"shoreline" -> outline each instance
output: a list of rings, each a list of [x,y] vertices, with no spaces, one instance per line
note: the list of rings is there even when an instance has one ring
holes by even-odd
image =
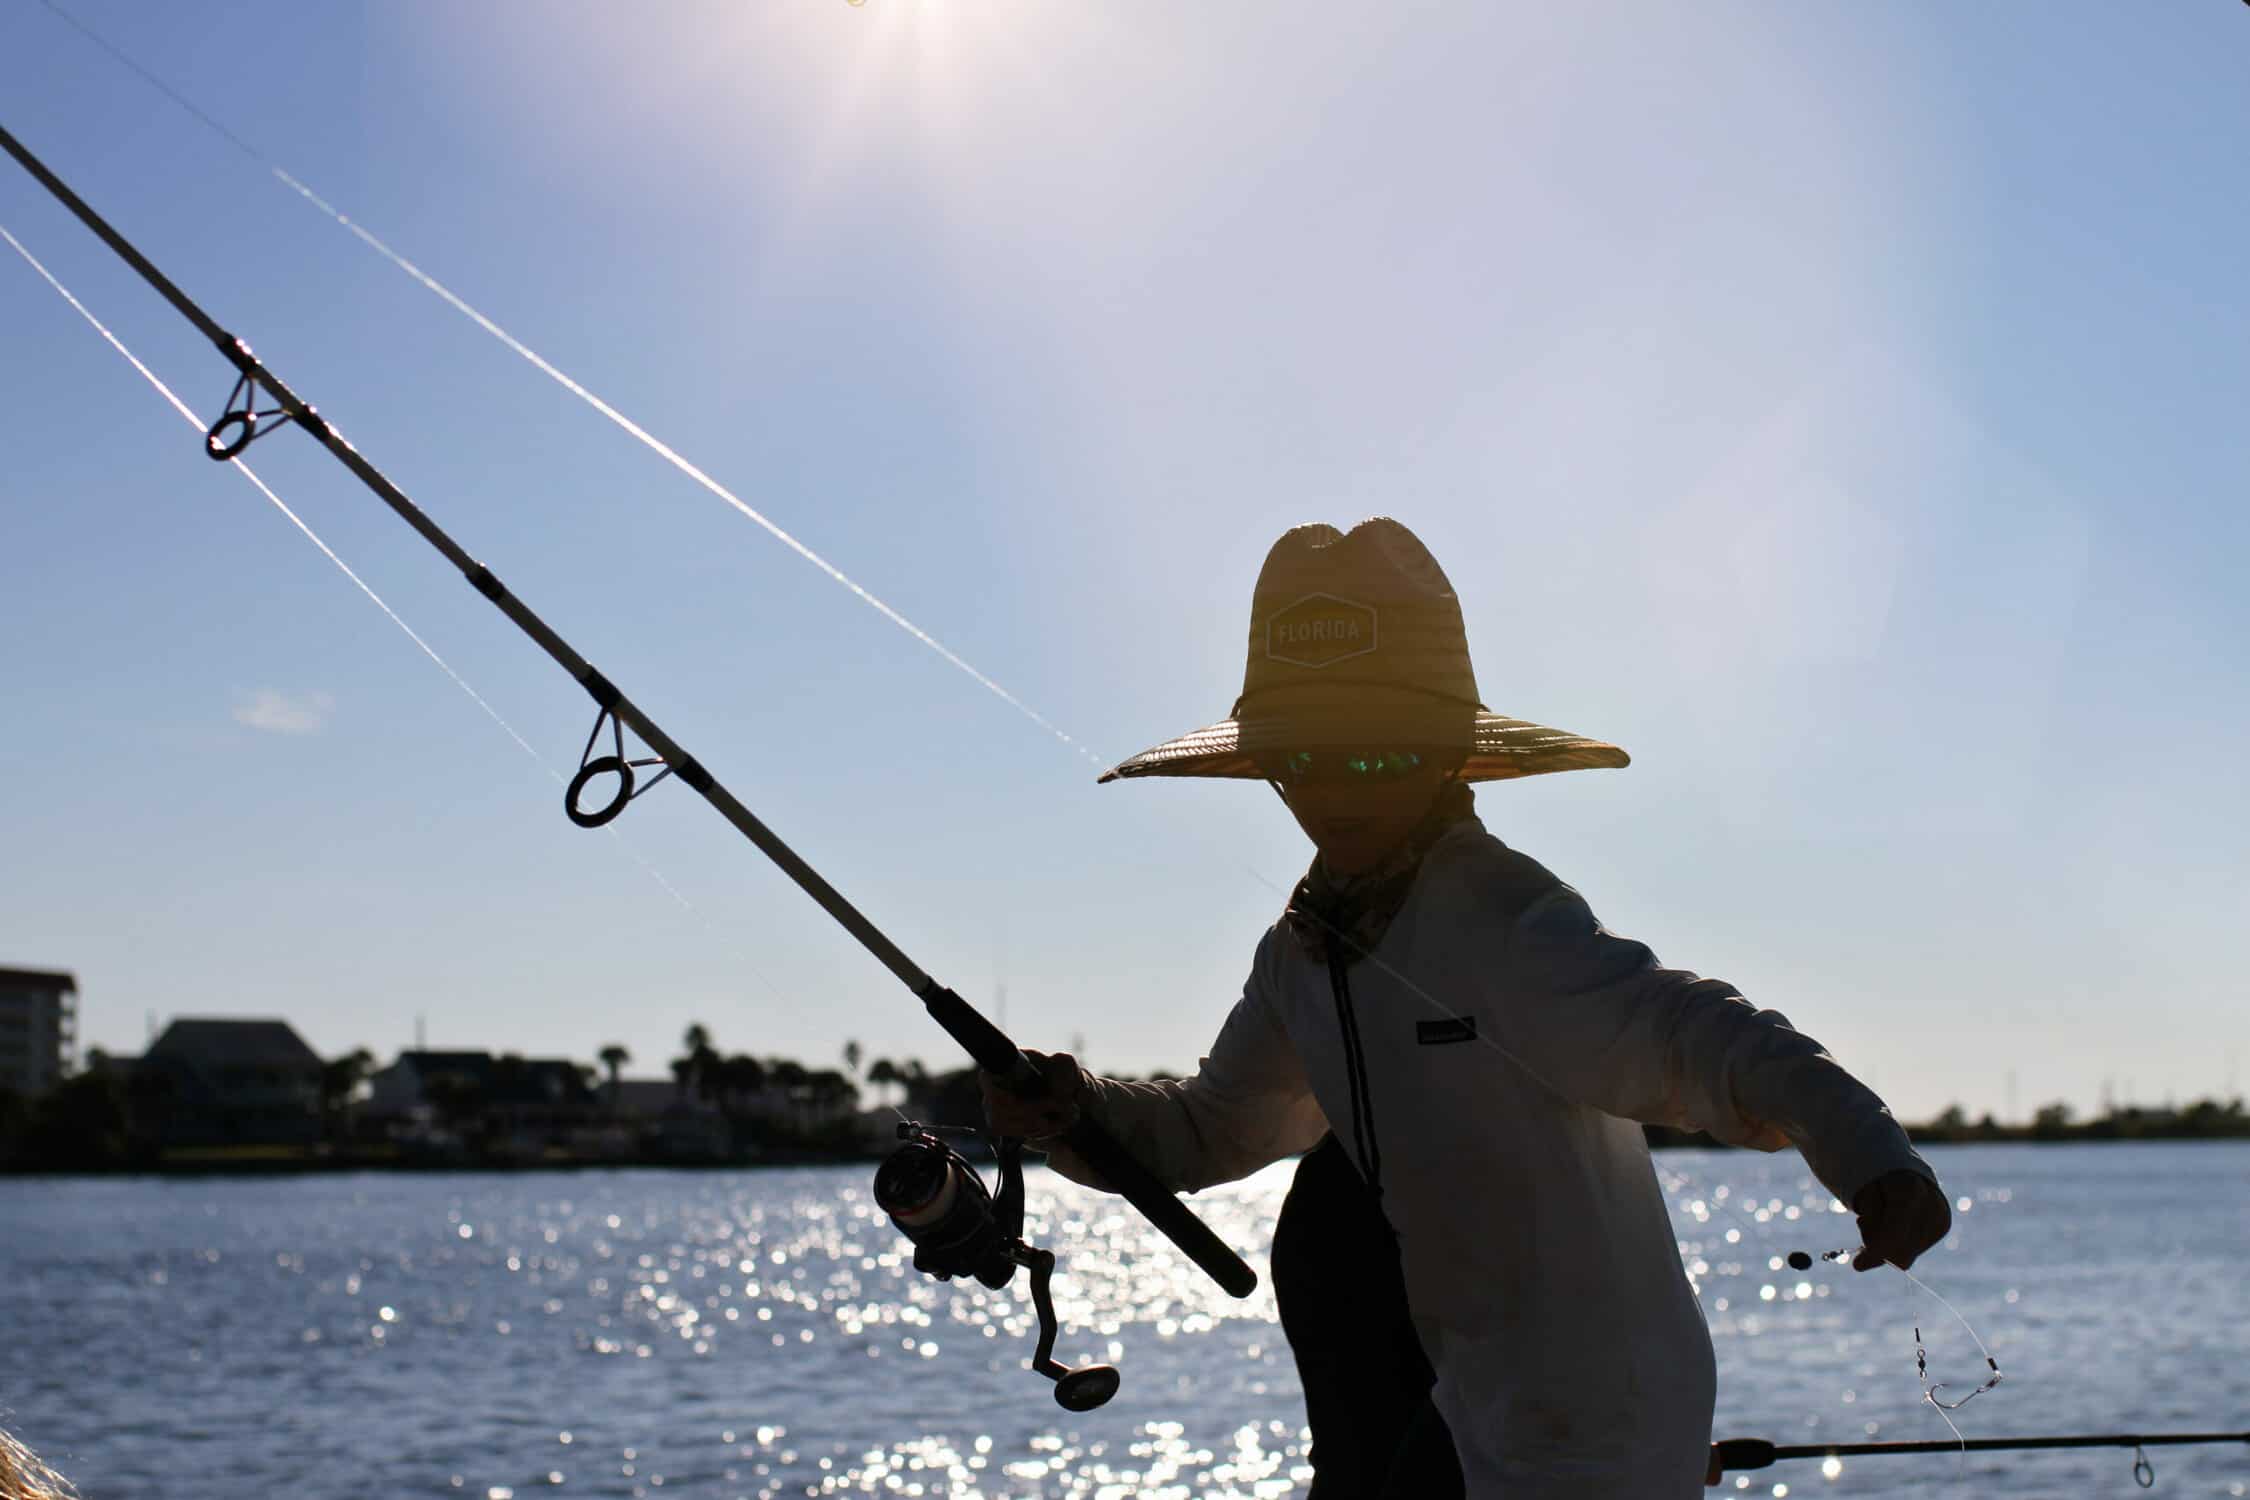
[[[874,1166],[888,1150],[777,1149],[753,1156],[723,1159],[647,1156],[623,1158],[574,1157],[558,1154],[538,1158],[444,1159],[406,1157],[393,1153],[350,1154],[282,1148],[242,1148],[99,1166],[40,1167],[18,1164],[0,1167],[0,1181],[67,1178],[95,1180],[305,1176],[386,1173],[421,1175],[503,1175],[621,1170],[694,1173],[816,1166]],[[2250,1135],[2178,1134],[2037,1136],[2027,1133],[2008,1136],[1914,1135],[1915,1146],[2029,1145],[2036,1146],[2170,1144],[2242,1144]],[[1708,1139],[1681,1138],[1650,1141],[1652,1151],[1739,1150]],[[1044,1158],[1034,1154],[1026,1165],[1044,1165]]]

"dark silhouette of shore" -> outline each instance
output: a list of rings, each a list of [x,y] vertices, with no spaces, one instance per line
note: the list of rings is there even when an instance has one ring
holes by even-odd
[[[971,1067],[934,1072],[918,1060],[866,1059],[856,1041],[843,1045],[840,1069],[721,1051],[709,1027],[690,1024],[663,1078],[626,1079],[632,1053],[620,1043],[601,1048],[600,1064],[481,1051],[406,1050],[382,1068],[364,1047],[324,1060],[283,1019],[186,1017],[174,1020],[139,1058],[90,1052],[85,1065],[27,1098],[0,1087],[0,1172],[200,1175],[345,1171],[546,1170],[609,1167],[739,1167],[867,1160],[890,1151],[902,1119],[959,1127],[982,1124],[981,1096]],[[1971,1118],[1959,1104],[1909,1130],[1920,1143],[2250,1139],[2250,1116],[2238,1098],[2162,1107],[2125,1106],[2081,1122],[2062,1102],[2045,1105],[2024,1123]],[[1654,1146],[1718,1146],[1705,1136],[1647,1127]]]
[[[2240,1097],[2230,1100],[2202,1099],[2185,1106],[2116,1106],[2097,1117],[2079,1120],[2070,1106],[2058,1102],[2041,1107],[2028,1122],[2002,1123],[1989,1112],[1972,1121],[1962,1107],[1955,1104],[1931,1120],[1906,1126],[1916,1144],[2011,1143],[2061,1143],[2123,1141],[2250,1139],[2250,1115]],[[1652,1146],[1721,1146],[1708,1136],[1647,1127]]]

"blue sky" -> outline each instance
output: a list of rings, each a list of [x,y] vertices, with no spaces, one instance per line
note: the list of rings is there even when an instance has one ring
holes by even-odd
[[[1611,925],[1791,1016],[1910,1115],[1943,1106],[2214,1093],[2250,1053],[2235,952],[2250,896],[2244,865],[2250,346],[2240,142],[2250,138],[2250,15],[2240,5],[1393,7],[740,4],[179,8],[74,0],[70,8],[269,156],[1109,761],[1221,715],[1236,690],[1250,581],[1271,538],[1298,521],[1395,514],[1423,534],[1460,588],[1487,702],[1628,746],[1636,765],[1485,789],[1487,824],[1576,884]],[[0,962],[75,970],[89,1044],[137,1050],[150,1014],[283,1014],[322,1050],[431,1043],[578,1054],[621,1040],[654,1073],[698,1020],[731,1052],[949,1055],[910,997],[690,794],[662,787],[604,835],[569,826],[549,771],[508,737],[10,253],[0,257],[0,600],[14,730],[0,741]],[[1005,983],[1012,1030],[1118,1070],[1193,1064],[1307,851],[1270,794],[1241,782],[1117,785],[422,289],[40,5],[0,15],[0,117],[942,980],[983,1002]],[[284,432],[249,454],[267,482],[553,766],[570,769],[593,714],[582,694],[311,443]],[[197,410],[215,415],[231,376],[191,331],[13,166],[0,175],[0,219]]]

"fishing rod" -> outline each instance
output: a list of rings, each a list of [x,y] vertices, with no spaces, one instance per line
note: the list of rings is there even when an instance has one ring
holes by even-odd
[[[205,453],[215,461],[231,462],[262,436],[292,423],[304,430],[465,576],[469,583],[584,688],[599,711],[564,799],[566,815],[581,828],[609,824],[634,799],[671,775],[691,787],[920,999],[929,1015],[985,1070],[1013,1093],[1036,1098],[1048,1091],[1045,1080],[1010,1038],[955,992],[929,975],[647,715],[446,533],[256,356],[247,344],[220,325],[2,126],[0,146],[202,334],[237,371],[222,413],[205,434]],[[1257,1286],[1253,1270],[1106,1130],[1082,1115],[1060,1138],[1190,1259],[1232,1296],[1245,1297]],[[607,802],[588,808],[581,799],[604,776],[616,781]],[[628,727],[657,754],[628,757],[623,736]],[[664,768],[642,783],[635,773],[654,764]],[[1011,1229],[1003,1237],[1010,1243],[1030,1253]],[[259,410],[261,390],[277,404]],[[607,729],[607,753],[596,755]]]
[[[2250,1431],[2226,1433],[2124,1434],[1911,1441],[1845,1444],[1777,1445],[1764,1439],[1738,1438],[1713,1443],[1705,1483],[1715,1487],[1726,1472],[1762,1469],[1778,1461],[1806,1458],[1828,1458],[1978,1451],[2019,1451],[2052,1449],[2131,1448],[2137,1451],[2132,1474],[2143,1489],[2153,1487],[2156,1470],[2142,1449],[2153,1446],[2250,1443]]]

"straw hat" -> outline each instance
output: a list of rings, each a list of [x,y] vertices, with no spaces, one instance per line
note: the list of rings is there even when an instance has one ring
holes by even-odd
[[[1227,719],[1143,751],[1105,773],[1100,780],[1157,775],[1260,779],[1259,754],[1307,749],[1441,748],[1466,754],[1460,780],[1477,781],[1630,764],[1622,748],[1491,712],[1479,700],[1457,596],[1435,559],[1409,529],[1395,520],[1375,517],[1344,533],[1324,523],[1287,531],[1270,550],[1254,589],[1243,690]]]

